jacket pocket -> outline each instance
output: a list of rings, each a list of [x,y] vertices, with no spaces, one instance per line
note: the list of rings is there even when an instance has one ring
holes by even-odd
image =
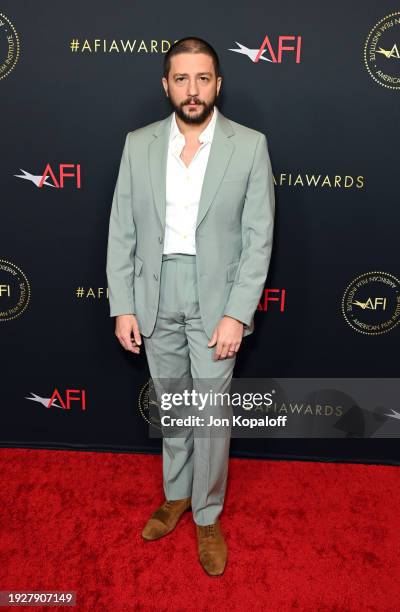
[[[143,260],[137,255],[135,255],[134,258],[134,272],[136,276],[140,276],[142,269],[143,264]]]

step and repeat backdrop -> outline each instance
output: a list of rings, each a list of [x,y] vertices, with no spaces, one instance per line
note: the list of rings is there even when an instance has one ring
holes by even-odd
[[[175,40],[192,34],[209,40],[220,56],[223,80],[218,106],[225,116],[266,134],[274,175],[276,202],[274,245],[267,282],[255,316],[255,332],[243,340],[234,374],[235,378],[364,379],[364,384],[399,377],[400,262],[399,251],[400,206],[399,195],[400,9],[394,2],[336,2],[328,6],[316,1],[271,3],[249,0],[246,4],[226,2],[200,4],[90,0],[65,4],[43,0],[27,3],[4,0],[0,7],[1,230],[0,235],[1,444],[5,446],[151,452],[160,452],[162,439],[149,437],[148,394],[150,379],[144,349],[139,357],[123,350],[114,334],[115,320],[110,317],[105,269],[109,214],[126,132],[166,117],[171,111],[161,85],[164,54]],[[373,437],[362,419],[335,437],[253,438],[231,439],[231,456],[343,460],[396,463],[400,457],[397,437]],[[329,426],[341,413],[341,393],[332,392],[331,401],[302,403],[296,396],[269,408],[269,414],[313,418]],[[400,408],[397,401],[386,407],[386,428],[399,423]]]

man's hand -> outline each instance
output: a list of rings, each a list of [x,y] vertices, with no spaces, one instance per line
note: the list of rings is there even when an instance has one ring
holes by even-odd
[[[210,347],[217,345],[214,355],[215,360],[231,358],[238,352],[243,336],[244,323],[232,317],[225,315],[220,321],[214,331],[211,339],[207,346]]]
[[[133,314],[117,315],[116,320],[115,334],[123,348],[134,353],[139,354],[140,352],[140,346],[142,342],[138,324],[136,318]]]

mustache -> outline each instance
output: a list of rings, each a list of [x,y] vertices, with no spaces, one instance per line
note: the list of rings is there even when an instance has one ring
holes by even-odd
[[[192,102],[196,102],[195,103],[200,105],[204,105],[204,102],[201,101],[197,99],[188,99],[182,103],[182,106],[189,104]]]

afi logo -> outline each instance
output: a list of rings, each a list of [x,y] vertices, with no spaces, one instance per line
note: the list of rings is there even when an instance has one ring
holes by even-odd
[[[34,183],[37,187],[42,188],[44,185],[50,187],[55,187],[60,189],[64,189],[64,179],[74,179],[76,187],[79,189],[81,188],[81,164],[66,164],[59,164],[58,168],[54,171],[50,164],[47,165],[42,175],[34,175],[22,169],[23,175],[15,175],[16,177],[28,180]],[[70,173],[66,169],[74,169]],[[51,177],[52,182],[48,182]]]
[[[269,310],[268,306],[269,302],[278,302],[279,306],[279,311],[282,312],[284,311],[286,291],[285,289],[277,289],[269,288],[264,290],[263,294],[259,302],[257,309],[259,311],[267,311]]]
[[[302,36],[289,35],[291,36],[283,35],[278,36],[277,44],[275,49],[268,35],[266,35],[260,47],[251,49],[236,41],[235,41],[239,48],[229,50],[246,55],[255,63],[261,60],[267,61],[273,63],[282,63],[283,55],[289,53],[294,55],[296,64],[301,62],[301,56]],[[263,55],[268,52],[267,56]]]
[[[66,390],[64,400],[59,390],[55,389],[50,399],[48,409],[52,404],[54,400],[59,402],[64,409],[69,410],[71,409],[72,402],[78,402],[82,410],[86,410],[86,390],[68,389]]]
[[[386,310],[386,303],[387,299],[382,297],[375,297],[375,299],[369,298],[364,302],[363,302],[356,300],[352,302],[353,304],[358,306],[364,310],[366,309],[377,310],[380,308],[383,310]]]
[[[86,390],[70,389],[65,390],[64,397],[56,388],[50,398],[44,398],[32,392],[30,397],[25,398],[42,404],[47,408],[58,408],[66,410],[70,410],[72,406],[72,402],[77,402],[83,412],[86,410]]]

